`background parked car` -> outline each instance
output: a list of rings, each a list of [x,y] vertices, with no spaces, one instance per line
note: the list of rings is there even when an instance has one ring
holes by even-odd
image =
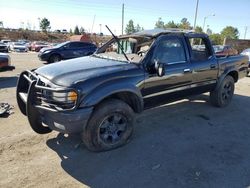
[[[88,42],[68,42],[70,41],[63,43],[57,45],[53,47],[47,48],[43,48],[38,55],[39,59],[42,61],[46,61],[49,63],[57,62],[62,60],[75,58],[79,57],[86,56],[93,54],[96,50],[97,49],[96,45],[93,44]]]
[[[238,53],[238,51],[230,46],[226,45],[222,46],[224,45],[216,45],[214,46],[213,46],[216,56],[228,56],[237,55]]]
[[[10,50],[16,52],[28,52],[28,48],[26,44],[21,42],[13,42],[10,46]]]
[[[1,42],[0,43],[0,52],[6,52],[7,54],[8,50],[8,47],[5,43]]]
[[[11,66],[11,59],[9,55],[4,53],[0,53],[0,71],[11,70],[12,70],[16,68],[13,66]]]
[[[243,50],[241,54],[244,55],[248,56],[249,58],[249,62],[248,75],[250,71],[250,48],[247,49]]]
[[[46,47],[50,47],[49,46],[47,43],[38,41],[35,41],[31,43],[30,50],[32,51],[39,52],[42,48]]]
[[[30,50],[31,44],[32,43],[28,40],[22,39],[20,39],[16,42],[24,43],[28,49],[29,50]]]
[[[7,39],[2,40],[0,41],[3,42],[6,46],[7,44],[8,50],[9,52],[10,48],[11,40]]]

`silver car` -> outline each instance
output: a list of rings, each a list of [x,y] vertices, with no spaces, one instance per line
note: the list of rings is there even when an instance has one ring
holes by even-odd
[[[11,51],[20,52],[27,52],[28,50],[28,48],[26,44],[21,42],[13,42],[10,46]]]

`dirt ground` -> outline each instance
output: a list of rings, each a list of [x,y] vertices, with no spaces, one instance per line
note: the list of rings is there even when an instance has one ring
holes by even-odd
[[[187,188],[202,187],[217,187],[221,188],[240,187],[250,187],[250,76],[241,80],[236,84],[235,95],[232,102],[228,107],[221,109],[210,106],[207,94],[193,97],[164,105],[144,112],[138,117],[133,137],[130,143],[123,147],[110,152],[94,153],[87,151],[78,135],[63,135],[55,132],[45,135],[39,135],[32,131],[26,117],[21,114],[16,104],[15,92],[18,75],[23,69],[32,69],[43,65],[38,59],[36,53],[15,54],[11,54],[12,62],[17,68],[13,72],[0,72],[0,102],[7,102],[14,106],[14,113],[8,117],[0,119],[0,187],[92,187],[96,188],[103,187],[183,187]]]

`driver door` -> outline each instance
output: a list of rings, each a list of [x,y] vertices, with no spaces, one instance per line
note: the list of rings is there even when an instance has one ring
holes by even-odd
[[[188,89],[192,83],[192,72],[187,47],[183,36],[172,36],[166,35],[158,38],[155,45],[153,50],[151,56],[146,64],[147,73],[146,75],[144,88],[142,92],[144,99],[148,99],[154,97],[174,92],[180,90]],[[164,75],[160,77],[156,73],[156,66],[157,62],[163,64],[165,70]]]

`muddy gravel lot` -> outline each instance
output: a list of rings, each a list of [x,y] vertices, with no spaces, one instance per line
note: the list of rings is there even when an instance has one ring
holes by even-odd
[[[38,59],[36,53],[11,53],[12,63],[16,66],[16,70],[9,72],[0,72],[0,102],[7,102],[14,106],[14,114],[4,118],[0,118],[0,187],[92,187],[96,188],[103,187],[180,187],[190,188],[199,187],[217,187],[221,188],[240,187],[250,187],[250,78],[247,77],[239,81],[236,85],[235,95],[231,104],[227,107],[222,109],[213,107],[209,104],[208,94],[191,97],[173,103],[169,103],[153,109],[147,110],[138,116],[133,137],[130,143],[123,147],[112,151],[97,153],[88,152],[82,143],[79,135],[65,135],[55,132],[45,135],[39,135],[32,131],[26,118],[18,109],[15,97],[15,88],[18,76],[22,70],[36,68],[44,65]]]

